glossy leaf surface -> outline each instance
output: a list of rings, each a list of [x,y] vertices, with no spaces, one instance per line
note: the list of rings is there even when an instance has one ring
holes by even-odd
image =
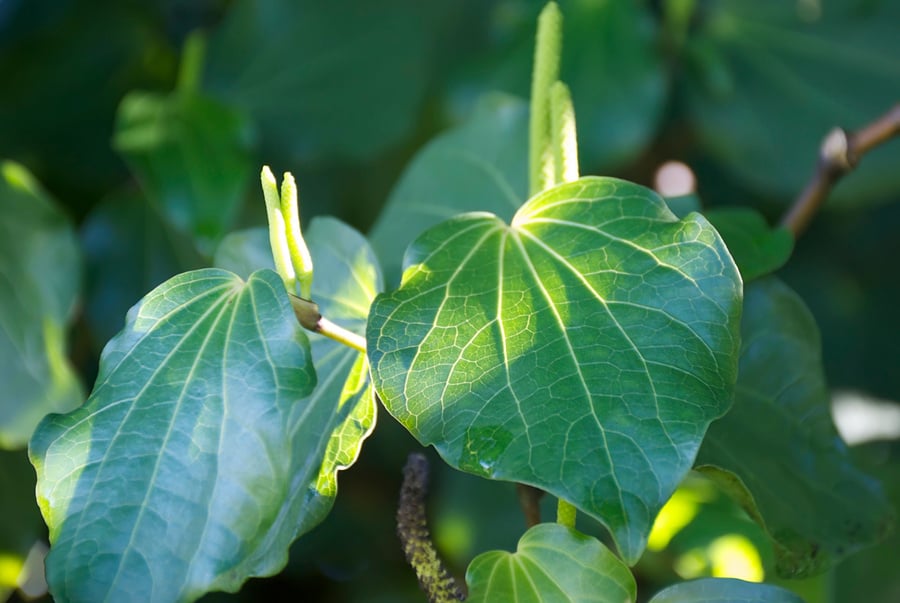
[[[307,339],[296,321],[281,280],[273,271],[258,271],[246,282],[224,270],[207,269],[178,275],[153,291],[129,312],[125,329],[104,348],[97,383],[86,405],[69,414],[48,416],[36,430],[29,452],[38,474],[37,498],[50,532],[52,548],[47,560],[48,582],[57,601],[190,601],[210,590],[236,590],[249,576],[275,574],[286,562],[287,550],[306,511],[311,475],[315,476],[319,467],[305,467],[315,446],[308,433],[318,434],[322,425],[308,422],[303,401],[315,384]]]
[[[624,181],[606,178],[585,178],[541,193],[521,208],[510,226],[489,213],[466,214],[436,226],[417,239],[408,251],[402,288],[375,299],[366,336],[376,389],[388,410],[424,444],[433,444],[448,464],[477,475],[532,484],[569,501],[608,526],[626,560],[633,563],[642,553],[654,516],[690,467],[709,422],[727,410],[736,373],[741,286],[737,270],[715,230],[698,214],[679,222],[652,191]]]
[[[748,208],[720,208],[703,213],[722,236],[740,271],[745,283],[775,271],[783,265],[789,258],[793,249],[794,239],[790,231],[783,227],[774,228],[769,226],[762,215],[756,211]]]
[[[697,458],[697,467],[722,485],[767,531],[775,547],[778,572],[787,577],[800,577],[822,572],[844,557],[883,538],[889,526],[891,511],[877,483],[854,465],[830,418],[830,400],[821,366],[819,334],[813,319],[800,298],[774,276],[753,282],[746,287],[739,375],[732,411],[712,425]]]
[[[194,92],[178,91],[168,95],[135,91],[124,98],[117,113],[114,146],[124,155],[151,201],[156,204],[171,224],[181,231],[192,236],[201,250],[208,253],[231,225],[243,196],[250,172],[251,129],[248,120],[237,111]]]
[[[66,357],[66,329],[80,289],[81,256],[71,224],[23,167],[10,162],[0,162],[0,360],[0,384],[0,448],[21,448],[25,446],[36,425],[45,414],[69,410],[84,401],[81,387]]]
[[[337,491],[337,472],[353,464],[365,439],[374,428],[377,408],[365,355],[316,333],[308,333],[318,380],[315,390],[302,406],[308,424],[322,426],[306,434],[316,438],[318,448],[308,453],[310,467],[319,462],[318,474],[309,481],[308,508],[302,520],[300,532],[304,532],[321,521],[330,509]],[[360,335],[364,334],[370,304],[383,285],[377,261],[365,238],[352,228],[333,218],[317,217],[311,221],[304,235],[314,263],[313,297],[323,315],[333,322]],[[233,233],[225,238],[216,253],[216,265],[242,275],[273,266],[267,228],[258,228]]]
[[[748,582],[736,579],[718,578],[707,578],[673,585],[656,594],[649,603],[803,603],[802,599],[794,593],[773,585]]]
[[[421,150],[407,168],[391,194],[385,207],[371,232],[372,243],[382,261],[389,280],[398,282],[403,252],[417,234],[438,223],[459,213],[470,211],[489,211],[504,219],[510,219],[528,196],[528,110],[526,104],[518,99],[497,96],[486,99],[470,121],[438,137]]]
[[[555,523],[544,523],[529,529],[521,538],[516,552],[490,551],[477,556],[470,564],[466,574],[469,594],[466,600],[472,603],[500,601],[532,602],[569,601],[600,603],[623,603],[636,601],[636,584],[627,566],[598,540]]]

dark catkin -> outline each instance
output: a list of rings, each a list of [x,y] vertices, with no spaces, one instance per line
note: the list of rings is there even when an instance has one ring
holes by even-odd
[[[416,573],[421,587],[430,603],[442,603],[465,600],[465,594],[443,564],[431,540],[426,518],[425,505],[429,467],[426,457],[419,453],[410,453],[403,471],[403,477],[397,514],[397,530],[406,558]]]

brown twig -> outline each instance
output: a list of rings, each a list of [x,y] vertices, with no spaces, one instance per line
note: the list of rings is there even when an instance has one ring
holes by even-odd
[[[805,188],[782,219],[781,225],[789,229],[796,237],[803,232],[826,199],[834,185],[846,174],[854,169],[863,155],[892,138],[900,134],[900,103],[876,120],[854,132],[849,133],[840,128],[836,128],[827,135],[820,148],[818,161],[815,172]]]
[[[542,490],[526,484],[517,483],[516,485],[518,498],[525,518],[526,526],[529,528],[541,523],[540,501],[544,494]]]

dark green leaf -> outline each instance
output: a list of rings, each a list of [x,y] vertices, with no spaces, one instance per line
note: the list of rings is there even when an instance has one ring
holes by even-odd
[[[481,554],[472,561],[466,573],[466,580],[469,587],[468,601],[472,603],[503,601],[530,602],[571,601],[601,603],[619,603],[636,601],[636,584],[627,566],[599,541],[569,528],[553,523],[544,523],[529,529],[520,539],[516,553],[493,551]]]
[[[715,578],[709,578],[677,584],[669,587],[660,592],[651,599],[649,603],[803,603],[802,599],[792,592],[776,586],[742,581],[737,579]]]
[[[12,568],[24,566],[27,557],[35,542],[43,538],[43,527],[39,513],[33,497],[35,482],[34,472],[28,461],[25,451],[0,451],[0,515],[3,519],[0,523],[0,579],[0,600],[6,601],[9,592],[18,586],[18,576],[20,572]]]
[[[123,327],[125,314],[144,294],[177,273],[202,267],[206,264],[197,252],[191,239],[166,224],[153,206],[139,193],[122,192],[114,194],[97,205],[86,218],[80,229],[80,237],[86,259],[85,315],[98,347],[117,333]]]
[[[52,548],[47,560],[47,577],[55,599],[69,601],[189,601],[210,590],[236,590],[250,576],[274,574],[285,564],[288,549],[307,510],[310,471],[308,452],[316,449],[320,425],[308,423],[303,401],[315,384],[307,340],[293,315],[283,284],[273,271],[257,271],[246,283],[227,271],[207,269],[178,275],[151,292],[129,312],[125,329],[105,347],[96,386],[86,405],[70,414],[48,416],[37,429],[31,443],[31,458],[38,475],[37,499],[50,530]]]
[[[234,219],[246,186],[251,166],[249,152],[251,137],[249,123],[242,114],[218,102],[195,93],[178,91],[168,95],[140,92],[133,92],[124,98],[117,114],[114,144],[117,150],[125,156],[150,200],[159,206],[163,214],[172,225],[193,237],[201,250],[210,253],[213,245],[224,235]]]
[[[417,239],[407,252],[404,282],[399,290],[376,298],[367,333],[375,387],[387,409],[424,444],[433,444],[450,465],[482,476],[532,484],[569,501],[609,526],[624,557],[632,563],[640,556],[655,515],[689,469],[709,422],[727,410],[736,373],[741,292],[739,273],[714,229],[697,213],[679,222],[652,191],[621,180],[589,177],[534,196],[516,215],[510,227],[490,213],[466,214],[436,226]]]
[[[856,0],[837,0],[827,3],[798,3],[770,0],[749,3],[739,0],[723,0],[704,4],[697,35],[687,42],[688,77],[683,84],[687,107],[707,151],[739,177],[762,192],[790,198],[798,194],[813,171],[822,139],[833,127],[858,128],[880,116],[897,102],[897,82],[900,78],[900,38],[895,32],[900,13],[893,2],[870,3],[866,10]],[[890,194],[900,186],[900,146],[888,145],[867,156],[856,173],[835,189],[835,201],[859,203]]]
[[[733,409],[722,419],[712,424],[697,459],[697,467],[724,487],[767,531],[775,547],[778,572],[787,577],[802,577],[822,572],[851,553],[877,542],[885,535],[890,521],[891,511],[877,483],[854,466],[830,419],[829,397],[821,367],[819,334],[813,319],[800,298],[778,280],[771,277],[753,282],[746,289],[742,330],[743,340],[738,381]]]
[[[317,449],[306,452],[309,465],[321,464],[317,472],[309,476],[308,508],[301,522],[300,532],[305,532],[322,520],[330,509],[337,491],[337,472],[353,464],[365,439],[374,427],[377,407],[369,378],[368,364],[364,355],[323,336],[309,333],[314,364],[319,381],[315,389],[303,406],[308,425],[315,425],[317,440]],[[370,303],[383,287],[377,261],[365,238],[352,228],[333,218],[316,217],[305,231],[305,238],[313,259],[314,275],[312,295],[322,314],[332,321],[360,335],[364,334]],[[216,254],[216,265],[234,271],[240,275],[273,265],[267,228],[257,228],[234,233],[226,237]]]
[[[0,395],[0,448],[24,448],[38,422],[46,413],[70,410],[84,401],[81,387],[66,357],[66,330],[80,288],[81,256],[71,224],[24,168],[11,162],[0,162],[0,359],[0,381],[3,385]]]
[[[403,251],[417,234],[447,218],[466,211],[488,211],[508,220],[526,199],[528,183],[528,111],[525,102],[508,97],[494,96],[485,100],[470,121],[438,137],[417,154],[392,192],[385,207],[371,232],[372,243],[378,253],[390,281],[395,282],[399,279]]]
[[[721,208],[708,211],[704,214],[721,235],[740,270],[745,283],[775,271],[783,265],[789,258],[793,249],[794,238],[790,231],[783,227],[773,228],[768,225],[762,215],[750,208]]]
[[[223,99],[244,109],[258,122],[265,141],[292,157],[322,151],[353,157],[366,157],[403,137],[415,122],[425,91],[430,49],[429,31],[434,23],[432,4],[408,0],[386,0],[374,4],[365,0],[338,0],[327,2],[276,0],[262,4],[251,2],[236,3],[210,41],[206,83]]]

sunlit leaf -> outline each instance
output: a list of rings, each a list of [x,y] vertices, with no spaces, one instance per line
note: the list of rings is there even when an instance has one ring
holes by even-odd
[[[466,580],[469,587],[468,601],[472,603],[502,601],[515,601],[519,603],[559,601],[573,601],[599,603],[625,603],[636,601],[636,584],[627,566],[598,540],[558,524],[544,523],[532,528],[521,537],[516,552],[492,551],[480,555],[471,562],[466,574]]]
[[[202,251],[211,252],[213,244],[220,239],[231,225],[244,193],[251,167],[250,157],[251,131],[247,118],[239,112],[218,102],[194,92],[176,91],[168,95],[133,91],[123,99],[117,115],[114,145],[125,157],[137,176],[147,195],[172,225],[193,237]]]
[[[409,165],[391,194],[385,207],[371,232],[372,243],[383,263],[388,279],[395,283],[399,278],[403,252],[417,234],[447,218],[466,211],[489,211],[504,219],[509,219],[527,198],[528,128],[528,111],[525,102],[513,98],[496,96],[485,100],[470,121],[438,137],[421,150]]]
[[[125,328],[104,350],[97,382],[87,404],[70,414],[48,416],[36,431],[29,450],[38,475],[37,499],[50,532],[52,547],[47,560],[47,577],[54,598],[67,601],[189,601],[210,590],[236,590],[249,576],[274,574],[283,566],[308,504],[310,471],[315,476],[319,466],[307,467],[321,427],[303,414],[303,401],[315,384],[307,339],[297,322],[280,278],[272,271],[258,271],[245,282],[227,271],[207,269],[179,275],[159,286],[129,312]]]
[[[778,572],[788,577],[802,577],[824,571],[843,558],[882,539],[888,528],[892,512],[877,483],[855,467],[831,420],[829,397],[821,366],[819,333],[812,317],[799,297],[773,276],[750,283],[745,292],[741,358],[733,409],[723,418],[712,424],[697,459],[697,467],[724,487],[764,527],[774,543]]]
[[[320,426],[315,433],[318,448],[308,453],[310,464],[321,463],[317,473],[310,474],[308,508],[301,522],[301,533],[323,520],[332,505],[337,491],[337,472],[353,464],[364,440],[375,426],[376,405],[365,355],[325,337],[308,332],[318,381],[315,389],[302,407],[308,423]],[[360,335],[364,335],[369,306],[382,285],[378,263],[365,238],[353,229],[333,218],[316,217],[303,232],[315,265],[312,295],[322,314],[332,321]],[[239,231],[226,237],[216,254],[216,265],[243,275],[273,265],[267,228]]]
[[[538,194],[517,213],[510,226],[489,213],[466,214],[431,228],[408,249],[402,288],[376,298],[367,334],[375,387],[388,410],[424,444],[432,444],[450,465],[482,476],[532,484],[569,501],[609,527],[625,559],[632,563],[640,556],[655,515],[689,469],[709,422],[727,410],[736,373],[741,286],[736,268],[714,229],[696,213],[679,222],[654,192],[618,179],[586,178]]]
[[[656,594],[649,603],[803,603],[802,599],[792,592],[773,585],[748,582],[735,579],[721,578],[707,578],[673,585]]]
[[[71,224],[23,167],[10,162],[0,162],[0,360],[0,384],[0,448],[24,448],[38,422],[46,413],[70,410],[83,401],[81,387],[66,357],[66,330],[80,288],[81,256]]]

